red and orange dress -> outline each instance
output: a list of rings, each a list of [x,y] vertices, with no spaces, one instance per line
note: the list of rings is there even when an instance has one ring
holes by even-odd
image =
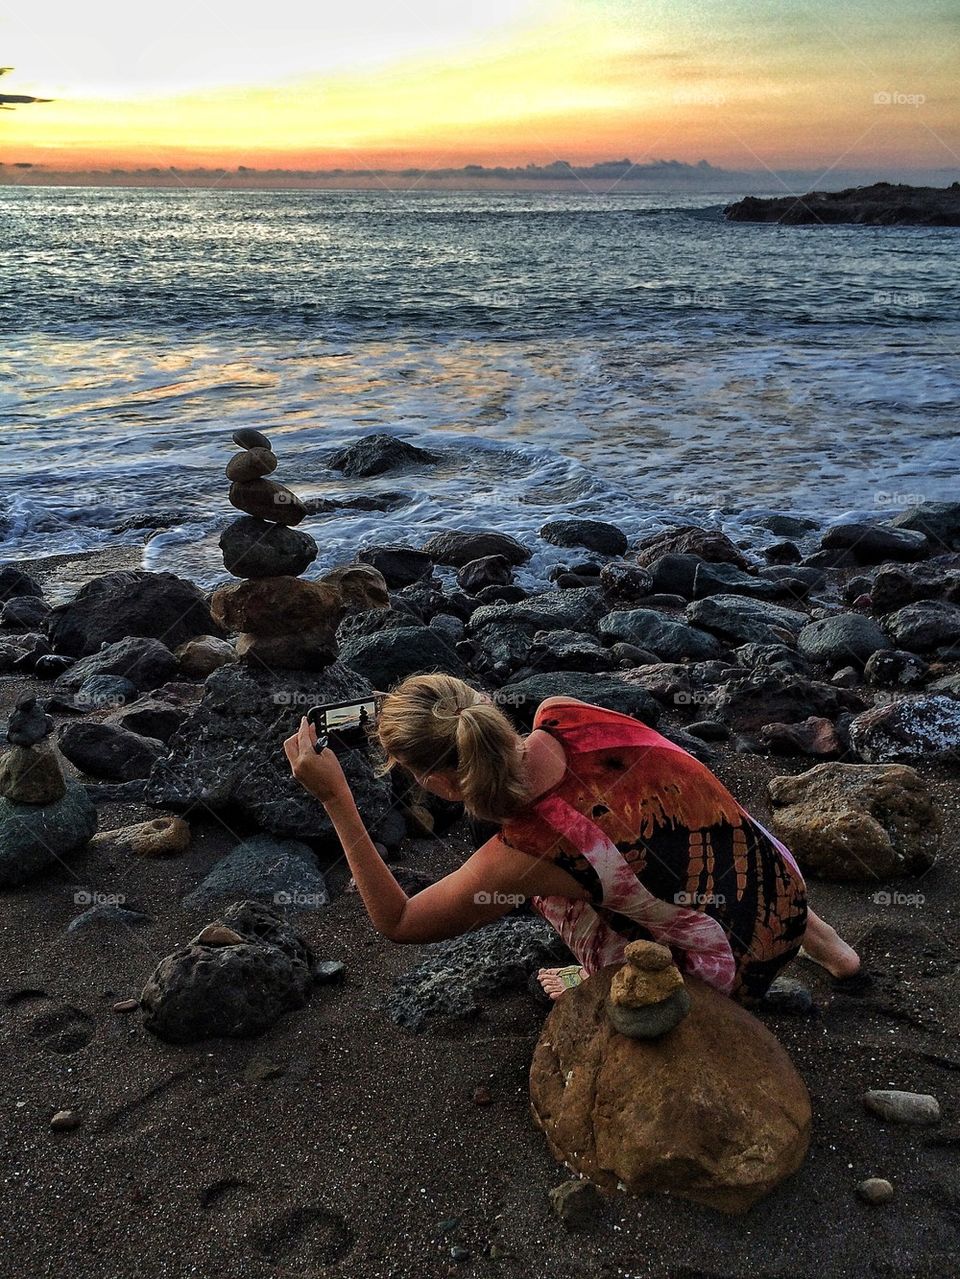
[[[631,717],[596,706],[565,700],[537,710],[533,725],[558,739],[567,757],[567,774],[521,815],[503,823],[499,836],[507,846],[532,857],[548,857],[590,890],[590,901],[533,896],[532,907],[555,927],[588,973],[622,961],[625,944],[640,938],[669,945],[682,970],[694,974],[743,1003],[760,999],[781,968],[798,953],[806,927],[807,906],[804,879],[790,851],[745,810],[707,767],[683,749]]]

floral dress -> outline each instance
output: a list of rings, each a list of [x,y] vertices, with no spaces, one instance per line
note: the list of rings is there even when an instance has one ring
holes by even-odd
[[[532,726],[550,733],[562,746],[568,759],[566,776],[522,814],[503,823],[499,837],[508,846],[533,857],[551,859],[590,891],[590,901],[555,896],[530,898],[533,908],[555,927],[588,973],[622,960],[625,945],[641,937],[670,946],[681,968],[746,1004],[761,997],[780,969],[797,954],[805,932],[807,911],[804,879],[790,851],[744,810],[708,768],[684,750],[630,716],[570,700],[538,709]]]

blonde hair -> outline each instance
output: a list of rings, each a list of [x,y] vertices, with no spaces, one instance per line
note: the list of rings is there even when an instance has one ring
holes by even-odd
[[[382,699],[375,731],[387,759],[376,775],[383,776],[398,764],[421,776],[444,770],[455,771],[465,808],[478,819],[499,822],[518,814],[530,803],[523,780],[520,736],[505,714],[491,702],[481,700],[476,690],[455,676],[440,673],[409,676]]]

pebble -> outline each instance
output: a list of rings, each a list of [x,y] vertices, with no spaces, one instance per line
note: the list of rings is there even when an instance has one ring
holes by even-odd
[[[913,1125],[923,1125],[937,1123],[940,1119],[940,1108],[937,1099],[933,1095],[896,1090],[869,1090],[862,1097],[867,1109],[882,1119],[891,1122]]]
[[[874,1177],[865,1180],[858,1185],[857,1192],[860,1198],[865,1202],[876,1205],[888,1202],[894,1197],[894,1187],[888,1180]]]
[[[244,482],[261,478],[273,472],[277,466],[277,457],[268,449],[257,447],[235,454],[226,465],[225,472],[227,478],[235,482]]]
[[[761,1001],[760,1010],[799,1016],[811,1015],[815,1011],[812,993],[805,985],[796,979],[785,977],[778,977],[771,985]]]
[[[316,963],[313,970],[314,980],[322,984],[328,984],[342,980],[345,974],[345,964],[341,961],[328,960]]]
[[[591,1182],[581,1179],[570,1179],[551,1189],[548,1193],[551,1206],[555,1214],[568,1226],[578,1226],[586,1224],[595,1218],[600,1202],[597,1187]]]
[[[242,428],[233,433],[232,438],[234,443],[241,449],[260,449],[271,450],[270,441],[264,434],[253,428]]]
[[[488,1088],[484,1086],[480,1086],[475,1089],[472,1096],[473,1103],[478,1106],[486,1106],[491,1104],[493,1099],[492,1094]]]
[[[135,999],[127,999],[116,1002],[113,1006],[113,1011],[116,1013],[124,1014],[136,1011],[139,1006],[139,1000]]]
[[[50,1122],[50,1127],[53,1131],[62,1132],[73,1130],[80,1126],[81,1119],[78,1113],[72,1110],[65,1109],[59,1111],[54,1114]]]
[[[36,697],[31,694],[23,694],[17,701],[14,709],[9,718],[6,739],[12,745],[26,747],[35,745],[43,740],[53,729],[53,721],[37,703]]]
[[[456,1263],[461,1264],[470,1260],[471,1254],[468,1249],[461,1246],[453,1246],[450,1250],[451,1259]]]
[[[222,924],[213,923],[206,926],[196,938],[193,944],[217,947],[230,946],[244,943],[245,939],[234,930]]]

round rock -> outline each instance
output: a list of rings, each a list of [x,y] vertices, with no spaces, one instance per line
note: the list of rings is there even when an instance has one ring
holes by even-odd
[[[257,479],[242,483],[232,483],[228,495],[230,503],[238,509],[256,518],[288,526],[294,526],[302,522],[307,513],[306,507],[292,491],[280,483],[265,479]]]
[[[234,576],[246,578],[260,578],[278,576],[296,577],[303,573],[316,558],[318,553],[317,542],[308,534],[267,520],[245,516],[231,523],[222,533],[219,541],[225,568]]]
[[[269,439],[261,432],[253,428],[243,428],[234,432],[232,436],[233,441],[240,449],[262,449],[267,451],[271,449]]]
[[[234,482],[246,482],[256,480],[272,473],[277,468],[277,458],[269,448],[253,448],[235,454],[226,465],[225,472],[227,478]]]

